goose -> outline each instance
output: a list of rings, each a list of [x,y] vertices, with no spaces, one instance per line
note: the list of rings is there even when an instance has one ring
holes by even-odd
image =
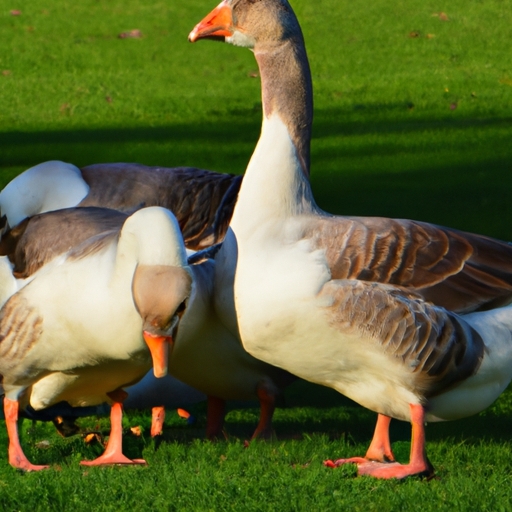
[[[206,435],[210,440],[219,437],[222,431],[227,400],[258,400],[260,405],[260,420],[251,438],[269,439],[272,435],[272,417],[274,412],[276,399],[286,387],[297,378],[287,372],[263,362],[249,355],[243,348],[238,335],[227,328],[216,314],[213,304],[215,269],[215,260],[209,258],[190,266],[194,278],[191,294],[177,334],[173,351],[170,357],[169,372],[175,377],[208,396],[207,425]]]
[[[161,435],[165,416],[165,404],[184,397],[196,402],[204,396],[208,396],[207,425],[207,437],[213,439],[221,436],[224,421],[226,400],[259,400],[261,410],[260,419],[252,438],[270,438],[272,434],[272,419],[276,400],[284,388],[296,378],[286,372],[255,359],[243,349],[238,336],[225,327],[215,313],[213,305],[215,262],[211,257],[212,251],[207,250],[190,255],[188,269],[192,278],[191,288],[186,310],[181,318],[180,327],[174,339],[173,348],[169,360],[169,375],[157,380],[150,371],[142,380],[125,389],[129,395],[124,405],[128,407],[152,408],[153,419],[151,429],[151,436]],[[82,207],[50,211],[26,219],[0,241],[0,252],[6,260],[5,273],[14,275],[17,279],[26,282],[62,254],[102,233],[120,229],[127,217],[123,212],[94,207]]]
[[[160,206],[170,209],[178,219],[187,247],[193,250],[198,250],[220,242],[223,238],[235,204],[242,177],[190,167],[164,168],[131,163],[110,163],[89,165],[80,169],[72,164],[59,161],[48,161],[30,168],[13,179],[0,193],[0,234],[3,236],[27,218],[39,213],[78,206],[93,206],[109,208],[129,213],[144,206]]]
[[[0,311],[0,373],[5,394],[4,411],[9,441],[8,455],[11,466],[27,471],[41,470],[48,466],[32,464],[23,453],[18,436],[17,421],[19,410],[29,403],[36,411],[61,401],[79,407],[111,402],[111,433],[105,452],[93,461],[82,461],[82,465],[125,464],[145,464],[143,459],[130,460],[122,452],[122,403],[127,395],[123,388],[140,380],[152,366],[156,377],[167,375],[168,355],[177,326],[191,291],[192,280],[178,224],[172,213],[162,207],[150,207],[138,211],[126,219],[121,228],[104,231],[44,265],[24,282],[7,300]]]
[[[169,374],[175,378],[207,396],[207,416],[206,437],[212,440],[222,437],[227,401],[231,400],[244,401],[259,401],[260,417],[251,439],[270,439],[272,435],[272,420],[277,398],[281,395],[284,388],[297,379],[287,372],[256,359],[248,354],[242,347],[239,337],[231,333],[218,318],[213,307],[213,290],[215,263],[213,259],[207,258],[189,266],[193,276],[192,291],[174,341],[174,346],[169,361]],[[151,436],[161,435],[165,416],[165,407],[156,405],[170,394],[163,379],[155,379],[152,374],[148,374],[145,379],[127,390],[136,395],[141,395],[139,401],[148,404],[149,398],[158,387],[160,396],[153,398]]]
[[[497,397],[510,379],[502,364],[509,364],[508,306],[512,300],[512,245],[490,238],[411,220],[334,216],[322,211],[315,203],[309,181],[311,128],[313,111],[311,77],[302,32],[288,0],[224,0],[192,30],[188,40],[215,39],[251,49],[258,63],[262,86],[263,119],[260,137],[247,168],[227,235],[217,257],[215,282],[219,284],[214,304],[225,324],[239,331],[243,346],[251,355],[307,380],[329,386],[378,413],[376,431],[368,452],[359,462],[359,472],[385,478],[400,478],[430,469],[421,456],[421,470],[410,466],[378,466],[395,460],[389,440],[389,423],[392,417],[413,423],[413,447],[424,453],[423,419],[449,419],[475,413]]]
[[[63,254],[91,237],[110,230],[119,230],[127,217],[126,213],[94,207],[84,207],[58,210],[28,217],[6,233],[0,240],[0,305],[42,267],[57,256]],[[123,405],[123,409],[143,409],[164,404],[168,407],[182,407],[207,399],[204,394],[179,381],[170,375],[157,379],[151,370],[141,381],[127,388],[128,396]],[[73,408],[64,402],[40,411],[35,411],[29,407],[20,412],[22,416],[43,421],[52,421],[61,435],[66,437],[77,433],[80,428],[75,422],[77,417],[96,415],[103,415],[109,411],[105,403],[98,406]],[[4,395],[0,386],[0,398]],[[7,290],[4,295],[2,289]]]

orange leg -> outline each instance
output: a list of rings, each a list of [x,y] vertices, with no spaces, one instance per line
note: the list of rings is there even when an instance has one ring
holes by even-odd
[[[18,469],[26,471],[38,471],[50,467],[46,465],[35,465],[29,462],[22,450],[19,439],[18,433],[17,422],[18,418],[19,404],[17,400],[11,400],[5,397],[4,398],[4,411],[6,424],[9,440],[8,456],[10,465]]]
[[[208,396],[207,409],[207,422],[206,435],[209,440],[220,438],[223,431],[224,420],[226,413],[225,409],[226,405],[225,400],[212,396]]]
[[[81,461],[81,464],[87,466],[107,465],[116,464],[146,464],[145,460],[141,459],[136,459],[132,460],[126,457],[122,452],[122,402],[114,402],[111,409],[111,431],[105,452],[99,457],[91,461]]]
[[[415,404],[410,404],[410,409],[412,428],[412,433],[410,459],[409,464],[403,465],[395,462],[391,463],[372,462],[365,459],[360,463],[355,461],[358,465],[358,474],[372,476],[376,478],[389,479],[393,478],[402,479],[411,476],[430,476],[434,471],[426,455],[425,444],[425,430],[424,425],[425,411],[423,406]]]
[[[151,432],[151,436],[154,437],[161,435],[163,431],[163,427],[165,418],[165,406],[152,407],[152,419]]]
[[[391,417],[380,414],[378,416],[374,434],[372,441],[365,455],[365,459],[382,462],[394,462],[395,458],[391,448],[389,433],[389,429],[391,421]]]
[[[364,464],[370,461],[376,461],[386,463],[390,463],[396,461],[392,451],[389,436],[389,429],[391,418],[382,414],[378,414],[378,416],[373,438],[371,443],[364,457],[353,457],[346,459],[339,459],[334,462],[330,460],[323,462],[328,467],[336,467],[348,463]]]
[[[262,439],[271,439],[272,435],[272,420],[275,409],[275,394],[267,390],[265,386],[262,385],[257,387],[257,395],[260,402],[260,419],[256,429],[251,439],[261,438]]]

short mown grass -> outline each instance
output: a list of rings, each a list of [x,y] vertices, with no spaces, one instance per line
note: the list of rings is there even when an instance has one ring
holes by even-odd
[[[149,464],[145,467],[83,468],[78,463],[83,458],[93,458],[101,452],[100,444],[85,445],[81,435],[65,439],[59,437],[51,424],[24,420],[21,427],[23,444],[29,457],[36,463],[51,463],[52,469],[39,473],[24,474],[11,469],[5,461],[0,466],[0,493],[3,510],[165,510],[249,510],[253,511],[334,509],[390,511],[403,510],[509,510],[512,505],[512,448],[509,441],[512,395],[509,391],[484,415],[447,424],[432,424],[427,427],[429,457],[436,466],[437,477],[429,481],[414,479],[402,482],[355,478],[355,468],[349,466],[332,470],[324,467],[321,461],[330,458],[364,454],[373,429],[374,415],[330,390],[298,381],[287,392],[287,405],[277,409],[275,420],[276,438],[271,442],[245,443],[256,423],[258,411],[255,406],[229,411],[226,424],[229,440],[212,443],[204,439],[205,408],[203,403],[189,408],[197,418],[196,424],[188,426],[174,411],[168,411],[163,437],[155,441],[149,437],[149,413],[130,411],[125,418],[125,452],[132,457],[144,456]],[[408,459],[410,428],[404,423],[396,422],[391,430],[397,458],[404,462]],[[79,421],[85,432],[90,430],[107,435],[109,426],[105,418],[85,418]],[[142,427],[143,436],[134,436],[129,427]],[[6,433],[0,432],[1,445],[7,445]]]
[[[365,1],[296,0],[292,2],[302,25],[311,62],[315,91],[315,114],[311,178],[318,205],[331,212],[350,215],[380,215],[423,220],[512,240],[512,12],[506,0],[436,2],[429,0]],[[0,182],[2,186],[21,171],[44,160],[59,159],[81,165],[109,161],[134,161],[150,165],[189,165],[242,174],[257,140],[261,118],[260,90],[256,65],[249,51],[207,41],[192,45],[187,42],[188,31],[218,2],[206,0],[192,2],[123,0],[66,2],[59,0],[0,1]],[[508,390],[491,409],[476,417],[451,423],[428,425],[428,452],[439,478],[429,481],[383,482],[354,477],[354,468],[325,469],[323,459],[364,453],[373,429],[374,415],[331,391],[301,382],[287,390],[286,407],[278,408],[275,419],[276,441],[245,446],[257,420],[257,407],[231,410],[226,420],[230,440],[211,444],[204,440],[205,405],[195,405],[196,425],[186,426],[171,410],[163,437],[157,443],[149,438],[149,413],[129,413],[125,419],[127,454],[148,459],[148,467],[79,468],[79,459],[94,457],[102,447],[85,445],[81,437],[59,439],[51,424],[22,422],[22,444],[34,463],[52,463],[51,471],[24,475],[9,467],[6,460],[7,435],[0,423],[0,510],[327,510],[510,510],[512,503],[510,434],[512,394]],[[398,458],[408,460],[409,426],[396,421],[392,433]],[[83,429],[108,433],[108,419],[81,419]],[[143,37],[120,39],[118,34],[138,28]],[[141,424],[144,433],[139,438],[130,434],[128,427]]]

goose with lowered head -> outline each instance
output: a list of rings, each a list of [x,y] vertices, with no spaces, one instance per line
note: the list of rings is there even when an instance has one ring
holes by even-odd
[[[256,359],[245,351],[238,336],[230,331],[220,320],[215,311],[213,304],[215,263],[213,259],[206,258],[190,267],[193,277],[192,291],[182,318],[169,361],[169,373],[184,383],[207,395],[207,417],[206,436],[210,439],[222,437],[227,400],[241,401],[258,400],[260,407],[260,418],[251,438],[269,439],[272,435],[272,419],[277,399],[285,387],[297,378],[283,370]],[[160,382],[161,401],[169,393],[162,379],[156,379],[149,374],[145,379],[132,387],[130,391],[142,395],[142,401],[146,400]],[[153,411],[152,436],[161,434],[165,413],[164,407],[154,406]]]
[[[232,283],[232,293],[217,293],[216,306],[225,320],[238,327],[243,345],[250,354],[311,381],[332,387],[378,413],[376,434],[358,471],[381,477],[399,477],[430,470],[424,455],[423,420],[461,417],[485,408],[510,381],[509,308],[492,309],[512,303],[512,245],[489,238],[416,221],[379,218],[341,217],[325,213],[316,206],[309,182],[310,141],[313,109],[311,77],[303,37],[297,18],[287,0],[225,0],[195,27],[188,38],[193,42],[203,38],[217,39],[253,49],[262,81],[263,123],[260,137],[247,169],[226,239],[217,257],[216,283]],[[389,440],[388,428],[391,417],[413,422],[413,455],[410,466],[367,466],[367,460],[394,460]]]
[[[192,277],[191,289],[187,309],[182,317],[169,360],[169,373],[189,386],[185,396],[208,395],[207,437],[212,438],[219,437],[222,432],[226,400],[259,400],[261,409],[260,420],[253,436],[267,438],[272,434],[271,422],[276,399],[284,387],[294,379],[289,373],[255,359],[243,349],[238,336],[225,327],[215,313],[213,306],[213,300],[215,261],[208,256],[212,252],[208,250],[193,254],[189,259],[189,270]],[[0,241],[0,254],[5,253],[12,259],[13,269],[7,264],[6,272],[26,281],[64,252],[106,232],[119,230],[128,216],[121,212],[92,207],[83,207],[58,210],[40,214],[25,220]],[[153,408],[152,436],[162,432],[165,411],[163,405],[179,398],[175,392],[180,392],[175,379],[156,379],[150,373],[141,381],[126,389],[129,395],[125,403],[126,407]]]
[[[64,255],[55,258],[26,279],[23,287],[9,298],[0,311],[0,372],[5,393],[4,409],[9,440],[9,461],[12,466],[27,471],[39,470],[47,466],[33,465],[23,453],[18,437],[17,420],[19,408],[28,403],[38,411],[60,401],[66,401],[75,407],[111,402],[111,434],[104,454],[95,460],[81,462],[88,465],[145,463],[141,460],[130,461],[122,452],[122,403],[126,396],[123,388],[141,380],[152,366],[157,377],[166,375],[172,339],[191,291],[192,278],[187,263],[185,250],[176,219],[169,211],[159,207],[152,207],[138,211],[126,219],[121,228],[108,230],[88,239]],[[111,215],[107,209],[103,215]]]

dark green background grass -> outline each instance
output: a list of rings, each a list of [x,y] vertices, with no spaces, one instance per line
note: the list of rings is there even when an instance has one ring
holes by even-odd
[[[293,5],[302,24],[312,68],[315,91],[315,114],[311,178],[318,204],[330,212],[352,215],[377,215],[419,219],[512,240],[512,146],[512,9],[508,0],[396,1],[294,0]],[[251,52],[208,41],[192,45],[186,41],[190,29],[216,5],[216,0],[185,1],[89,0],[80,1],[0,0],[0,186],[28,167],[45,160],[60,159],[80,165],[109,161],[133,161],[151,165],[189,165],[242,174],[257,140],[261,119],[260,84]],[[205,405],[195,406],[196,425],[187,427],[170,411],[163,439],[157,444],[148,438],[149,414],[129,414],[124,426],[142,425],[146,432],[140,439],[126,434],[127,455],[147,457],[148,468],[79,469],[78,460],[99,454],[100,446],[85,446],[81,438],[59,439],[50,425],[24,421],[22,443],[34,463],[53,463],[52,471],[23,475],[11,469],[6,462],[7,434],[0,428],[0,510],[160,510],[479,510],[508,510],[512,507],[510,434],[512,397],[509,391],[487,412],[467,420],[428,426],[429,454],[440,478],[432,481],[384,482],[353,478],[353,467],[329,471],[321,465],[322,459],[363,454],[373,431],[374,415],[329,390],[300,382],[288,389],[285,406],[276,411],[276,441],[243,446],[257,422],[257,407],[231,410],[226,421],[231,440],[214,444],[204,441]],[[396,421],[392,430],[395,451],[402,462],[408,459],[410,426]],[[108,420],[82,420],[83,428],[108,432]],[[142,38],[120,40],[119,33],[139,28]],[[21,9],[21,16],[11,16],[11,9]]]
[[[447,4],[414,0],[404,1],[348,2],[299,0],[293,3],[304,29],[314,79],[316,108],[312,152],[312,181],[318,202],[324,209],[337,213],[392,216],[421,219],[505,238],[511,238],[509,196],[511,180],[512,60],[512,11],[506,0],[480,2],[456,0]],[[36,0],[24,2],[21,16],[11,16],[9,10],[15,6],[4,1],[0,17],[1,44],[0,73],[0,168],[4,182],[25,168],[47,159],[61,159],[81,165],[105,161],[134,161],[154,165],[191,165],[242,174],[257,139],[261,116],[258,78],[252,78],[257,69],[250,51],[213,42],[187,43],[187,35],[195,23],[213,6],[214,2],[113,1],[51,2]],[[118,39],[118,34],[131,29],[141,29],[141,39]],[[439,16],[445,10],[448,21]]]

